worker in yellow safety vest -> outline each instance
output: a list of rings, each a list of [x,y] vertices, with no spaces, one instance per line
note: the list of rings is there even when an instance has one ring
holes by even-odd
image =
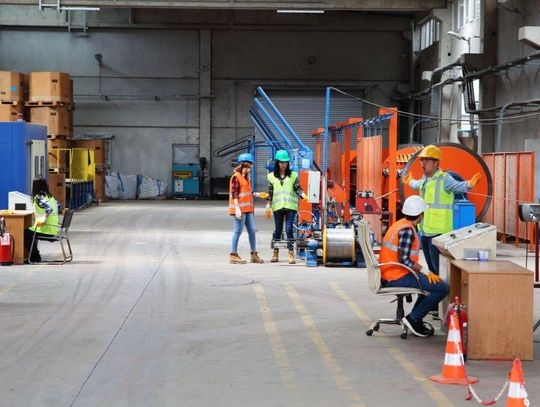
[[[294,236],[293,225],[298,209],[298,196],[305,200],[309,199],[300,186],[298,174],[290,169],[290,158],[289,153],[285,150],[278,150],[275,155],[275,164],[274,171],[269,173],[267,177],[269,183],[268,190],[268,195],[265,215],[268,219],[273,212],[275,224],[272,243],[273,251],[271,262],[278,262],[279,248],[274,248],[274,242],[281,240],[283,229],[283,223],[285,222],[286,228],[288,255],[288,264],[295,264],[294,245]]]
[[[379,263],[392,263],[392,264],[381,266],[381,282],[384,287],[406,287],[419,288],[430,293],[426,296],[420,294],[410,313],[402,319],[402,323],[406,326],[416,335],[422,337],[430,336],[433,332],[424,326],[423,319],[431,309],[436,307],[439,302],[448,295],[449,289],[448,284],[437,275],[426,269],[419,264],[420,239],[416,231],[417,225],[422,221],[426,207],[426,203],[420,196],[414,195],[407,198],[403,204],[402,211],[405,217],[395,223],[390,227],[383,240],[380,252]]]
[[[457,181],[450,174],[446,173],[439,168],[442,157],[442,150],[434,145],[428,145],[418,154],[424,174],[423,178],[415,180],[409,172],[402,181],[415,190],[420,190],[420,195],[425,201],[427,205],[423,220],[418,227],[421,233],[421,242],[425,257],[430,270],[435,274],[439,275],[439,251],[432,243],[432,239],[437,236],[453,230],[453,212],[454,194],[465,193],[473,188],[481,178],[481,174],[477,173],[468,181]]]
[[[34,225],[24,231],[24,246],[26,251],[30,250],[35,235],[36,240],[32,248],[32,252],[29,254],[29,258],[32,263],[41,262],[41,257],[38,248],[38,242],[39,238],[45,238],[56,235],[59,231],[59,205],[53,196],[50,194],[47,181],[44,178],[34,179],[32,186],[32,192],[34,205],[35,219]]]

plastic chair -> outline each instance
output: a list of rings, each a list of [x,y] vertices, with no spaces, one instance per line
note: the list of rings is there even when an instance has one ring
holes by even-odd
[[[61,225],[49,225],[58,228],[58,232],[55,236],[50,236],[44,237],[42,236],[36,237],[37,231],[34,231],[34,235],[32,241],[29,253],[32,253],[33,248],[36,243],[36,240],[40,240],[50,242],[59,242],[62,249],[63,259],[54,260],[50,261],[44,261],[37,263],[38,264],[52,264],[59,265],[64,264],[73,260],[73,255],[70,243],[68,236],[68,231],[70,226],[74,211],[73,209],[68,209],[65,213]],[[63,241],[65,240],[69,252],[67,256],[66,254]],[[30,258],[28,258],[28,264],[36,264],[31,262]]]
[[[370,231],[370,225],[363,219],[358,222],[358,239],[365,259],[368,276],[368,280],[371,291],[376,295],[393,296],[397,297],[391,302],[397,302],[396,316],[394,319],[386,318],[382,318],[373,323],[366,332],[368,336],[372,335],[374,331],[378,331],[381,324],[399,325],[402,329],[401,338],[406,339],[408,335],[408,328],[403,324],[404,310],[403,300],[407,298],[407,302],[412,302],[412,294],[425,295],[430,294],[422,289],[421,284],[415,271],[403,264],[391,262],[387,263],[379,263],[375,255],[371,244]],[[398,265],[404,268],[415,276],[418,282],[418,288],[402,287],[382,287],[380,267],[386,265]],[[434,330],[430,323],[424,322],[424,324],[433,334]]]

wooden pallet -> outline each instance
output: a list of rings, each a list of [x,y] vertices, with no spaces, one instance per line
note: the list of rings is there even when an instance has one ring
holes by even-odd
[[[66,140],[71,139],[71,135],[47,135],[47,138],[50,140],[58,139],[61,140]]]
[[[69,169],[68,168],[56,167],[54,168],[49,168],[48,172],[50,173],[48,174],[67,174],[69,173]]]
[[[20,101],[12,101],[2,100],[1,99],[0,104],[12,105],[16,106],[20,105],[24,105],[24,102]]]
[[[73,109],[73,104],[72,102],[60,101],[43,101],[39,100],[41,101],[29,101],[25,102],[25,106],[28,107],[65,107],[69,109]]]

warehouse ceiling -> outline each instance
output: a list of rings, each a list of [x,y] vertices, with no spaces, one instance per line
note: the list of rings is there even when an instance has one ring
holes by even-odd
[[[301,1],[279,0],[268,1],[262,0],[193,0],[189,1],[183,0],[60,0],[63,7],[72,6],[117,7],[160,8],[205,9],[263,9],[268,10],[279,9],[314,10],[340,10],[363,11],[424,11],[436,8],[445,8],[447,1],[443,0],[325,0],[307,0]],[[37,5],[38,0],[0,0],[0,4],[23,5]],[[56,4],[57,0],[42,0],[42,3],[51,3]]]

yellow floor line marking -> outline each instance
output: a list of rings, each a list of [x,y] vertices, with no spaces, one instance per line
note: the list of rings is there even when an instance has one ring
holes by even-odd
[[[32,267],[32,269],[30,269],[23,273],[23,275],[16,281],[9,283],[4,287],[0,288],[0,296],[1,296],[7,292],[14,288],[29,277],[35,272],[42,269],[42,267]]]
[[[265,329],[270,339],[274,357],[279,367],[283,382],[292,393],[296,388],[296,378],[290,366],[288,356],[272,316],[265,293],[264,289],[260,284],[256,284],[254,287],[259,304],[264,323]]]
[[[381,337],[381,341],[383,341],[388,350],[396,360],[414,379],[435,402],[438,406],[447,407],[454,406],[436,387],[433,383],[428,380],[416,366],[414,363],[412,363],[402,351],[392,346],[390,341],[383,332],[378,332],[376,337]],[[329,282],[330,286],[349,307],[358,318],[367,326],[371,326],[371,321],[365,313],[360,308],[339,286],[336,282]]]
[[[292,285],[287,285],[287,289],[289,296],[298,312],[301,316],[310,338],[315,345],[328,369],[332,375],[339,389],[345,392],[347,395],[354,403],[353,405],[358,407],[365,406],[360,397],[354,390],[348,378],[339,364],[336,360],[324,339],[318,331],[314,322],[302,302],[298,294]]]

